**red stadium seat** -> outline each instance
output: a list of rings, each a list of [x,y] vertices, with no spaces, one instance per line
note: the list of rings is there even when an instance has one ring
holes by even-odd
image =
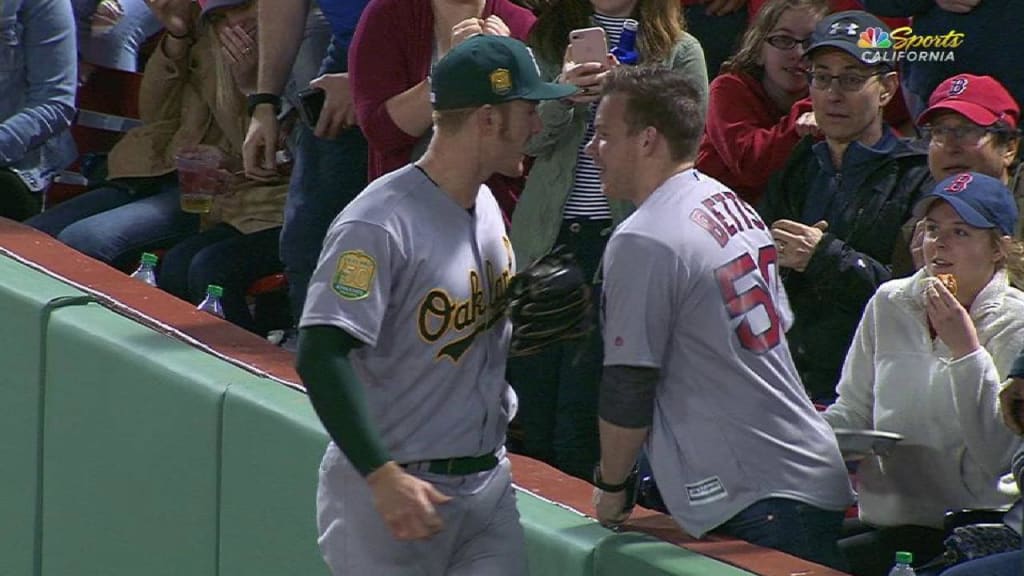
[[[76,103],[78,110],[71,132],[78,149],[79,157],[73,165],[59,174],[54,183],[46,192],[44,200],[44,209],[86,191],[87,180],[81,173],[81,161],[86,154],[107,154],[126,131],[141,124],[139,116],[139,94],[143,74],[102,67],[96,67],[86,83],[78,89]]]

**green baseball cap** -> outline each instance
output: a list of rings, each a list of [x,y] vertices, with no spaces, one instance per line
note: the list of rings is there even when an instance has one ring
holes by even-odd
[[[535,101],[557,99],[569,96],[576,92],[576,86],[546,82],[541,79],[538,66],[529,48],[520,41],[509,37],[489,35],[476,35],[459,44],[435,65],[431,77],[431,101],[435,110],[447,110],[478,107],[490,104],[498,104],[515,100],[526,100]]]

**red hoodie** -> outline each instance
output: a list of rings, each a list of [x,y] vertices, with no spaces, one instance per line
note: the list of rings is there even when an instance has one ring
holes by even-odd
[[[722,181],[749,203],[756,206],[770,177],[784,166],[799,138],[794,124],[801,114],[812,111],[809,97],[799,101],[788,111],[779,109],[769,97],[758,80],[744,73],[724,73],[715,78],[709,86],[708,111],[704,135],[701,142],[695,166],[702,172]]]
[[[421,82],[429,73],[434,42],[434,22],[432,6],[430,0],[372,0],[362,13],[349,53],[349,69],[353,98],[359,123],[369,145],[369,181],[408,164],[419,139],[404,132],[395,124],[386,108],[386,101]],[[483,12],[484,17],[494,14],[500,17],[509,28],[512,37],[525,41],[535,19],[532,13],[508,0],[487,0]],[[488,182],[507,219],[511,213],[522,187],[522,179],[496,177]]]

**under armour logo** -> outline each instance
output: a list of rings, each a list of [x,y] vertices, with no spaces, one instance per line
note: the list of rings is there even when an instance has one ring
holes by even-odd
[[[856,22],[850,21],[837,21],[830,26],[828,34],[833,36],[839,34],[841,30],[842,32],[849,36],[854,36],[858,35],[859,26]]]
[[[953,79],[948,92],[948,96],[958,96],[964,93],[969,83],[967,78],[962,77],[958,77]]]
[[[973,180],[973,176],[968,173],[962,173],[957,176],[944,190],[952,195],[964,191],[969,183]]]

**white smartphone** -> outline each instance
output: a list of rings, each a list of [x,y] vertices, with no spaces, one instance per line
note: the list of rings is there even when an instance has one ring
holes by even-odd
[[[579,29],[570,31],[571,60],[576,63],[595,62],[605,62],[608,53],[607,40],[603,28],[599,27]]]

